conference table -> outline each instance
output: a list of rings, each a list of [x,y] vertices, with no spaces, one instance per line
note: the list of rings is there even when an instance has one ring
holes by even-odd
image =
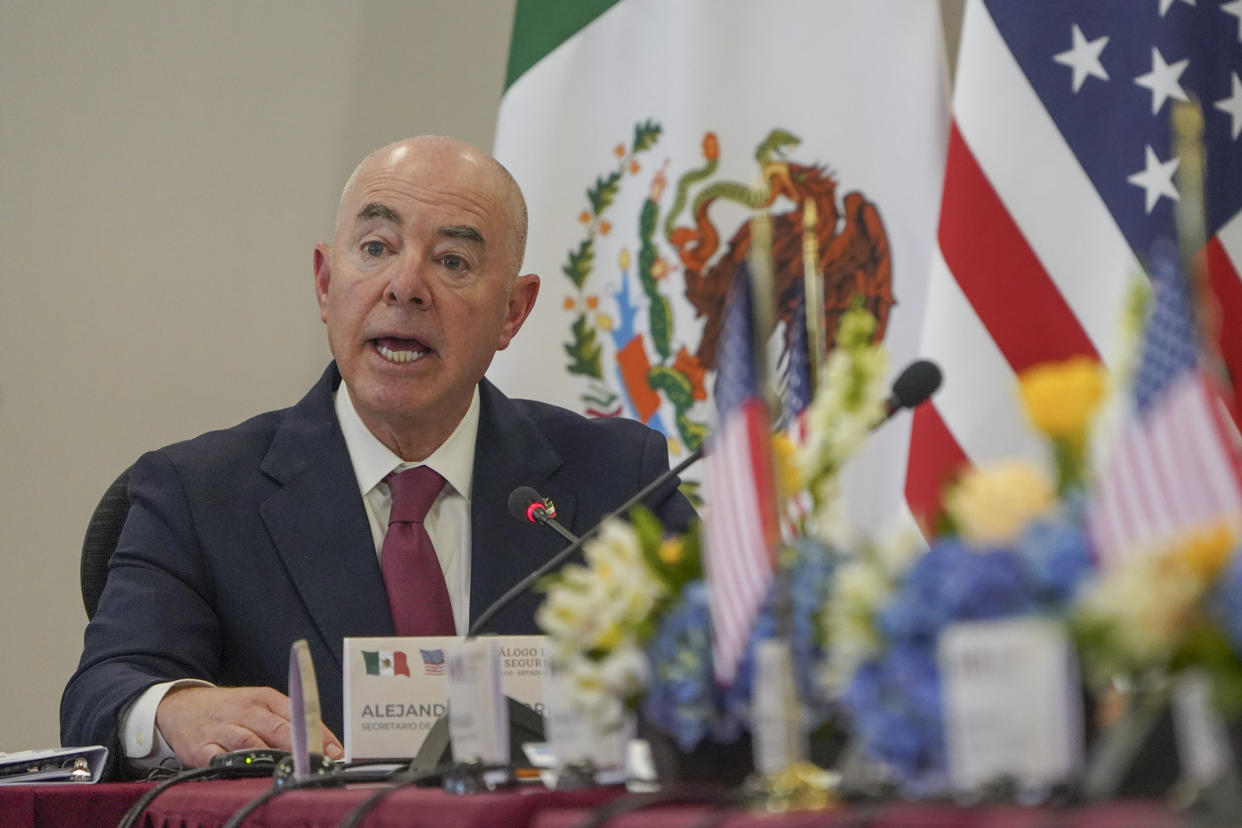
[[[808,828],[812,826],[890,828],[1173,828],[1192,824],[1188,818],[1171,812],[1159,802],[1134,800],[1069,808],[1002,806],[964,808],[948,803],[890,803],[872,806],[853,806],[808,813],[769,814],[745,810],[716,809],[704,803],[657,805],[620,814],[606,821],[609,828]],[[560,791],[527,786],[490,793],[453,795],[436,788],[405,788],[386,799],[365,819],[364,826],[395,828],[577,828],[588,824],[599,807],[639,803],[618,787]],[[128,808],[154,783],[121,783],[0,786],[0,828],[90,828],[115,826]],[[270,779],[194,781],[170,789],[154,801],[141,824],[153,828],[211,828],[224,825],[236,811],[271,787]],[[289,791],[251,814],[244,825],[279,828],[333,828],[376,787],[360,783],[346,788]]]

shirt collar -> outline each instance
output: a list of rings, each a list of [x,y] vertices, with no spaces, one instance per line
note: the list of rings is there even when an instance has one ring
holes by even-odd
[[[479,418],[480,394],[476,384],[469,408],[450,436],[421,463],[410,463],[403,460],[375,437],[362,421],[353,405],[346,385],[343,379],[335,394],[334,406],[361,493],[364,497],[391,472],[397,469],[423,465],[429,466],[438,473],[464,498],[470,499],[473,474],[473,465]]]

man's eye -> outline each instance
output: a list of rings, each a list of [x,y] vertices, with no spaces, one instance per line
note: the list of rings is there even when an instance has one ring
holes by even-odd
[[[466,263],[461,257],[453,254],[448,254],[441,258],[442,264],[449,269],[455,271],[465,269]]]
[[[386,246],[382,242],[376,241],[370,241],[363,245],[364,252],[369,256],[378,258],[383,255],[386,250]]]

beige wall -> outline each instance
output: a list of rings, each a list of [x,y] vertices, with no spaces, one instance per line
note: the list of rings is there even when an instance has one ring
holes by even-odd
[[[78,658],[85,619],[77,581],[81,540],[90,512],[108,483],[141,452],[296,400],[321,370],[328,356],[311,285],[311,245],[329,234],[338,189],[356,160],[369,149],[411,133],[448,133],[490,147],[514,0],[218,0],[5,0],[0,30],[0,466],[4,487],[0,505],[0,752],[57,744],[59,694]],[[962,0],[946,0],[946,25],[955,29]]]

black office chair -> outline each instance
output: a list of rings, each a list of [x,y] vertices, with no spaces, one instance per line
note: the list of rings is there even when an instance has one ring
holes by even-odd
[[[116,547],[129,510],[128,483],[130,469],[126,468],[107,489],[95,509],[88,525],[83,543],[81,561],[81,586],[82,596],[88,619],[94,615],[107,578],[109,560]]]

